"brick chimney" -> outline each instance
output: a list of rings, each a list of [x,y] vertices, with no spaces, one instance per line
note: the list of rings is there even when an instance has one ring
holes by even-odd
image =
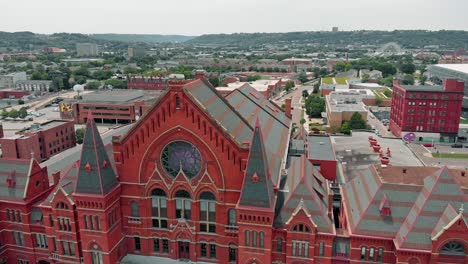
[[[291,118],[292,116],[292,107],[291,109],[292,100],[293,99],[289,98],[285,100],[285,112],[286,116],[287,116]]]
[[[54,186],[58,184],[60,179],[60,171],[57,171],[52,174],[53,180],[53,182]]]
[[[195,75],[195,79],[201,79],[205,77],[205,71],[203,70],[196,70]]]

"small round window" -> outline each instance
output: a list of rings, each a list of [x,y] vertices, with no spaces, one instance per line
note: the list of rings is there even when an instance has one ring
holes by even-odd
[[[199,151],[196,147],[189,143],[184,141],[176,141],[167,145],[163,150],[161,156],[162,165],[165,170],[170,176],[175,177],[181,169],[187,177],[192,178],[196,176],[200,172],[201,168],[201,155]]]

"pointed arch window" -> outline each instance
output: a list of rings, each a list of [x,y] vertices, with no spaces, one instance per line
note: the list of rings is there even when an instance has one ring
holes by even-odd
[[[151,192],[152,214],[152,226],[155,228],[167,228],[167,198],[166,194],[163,190],[159,189],[155,189]]]
[[[203,192],[200,196],[200,232],[204,232],[215,233],[216,231],[216,202],[215,197],[212,193],[208,192]]]
[[[181,190],[176,193],[175,197],[176,203],[176,218],[179,219],[190,219],[191,217],[191,198],[190,194],[186,191],[185,190]]]

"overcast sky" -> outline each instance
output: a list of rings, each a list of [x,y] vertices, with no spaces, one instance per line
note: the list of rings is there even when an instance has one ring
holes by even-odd
[[[468,30],[468,0],[462,0],[134,0],[130,1],[116,0],[0,0],[0,31],[30,31],[38,33],[70,32],[87,33],[136,33],[197,35],[213,33],[256,32],[279,32],[329,30],[334,26],[338,26],[340,30],[349,30],[372,29],[383,30],[406,29],[428,29],[432,30],[447,29]]]

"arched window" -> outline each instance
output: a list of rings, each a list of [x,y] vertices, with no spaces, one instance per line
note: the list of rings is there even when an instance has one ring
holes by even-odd
[[[252,247],[257,247],[257,233],[256,231],[252,231]]]
[[[362,246],[361,249],[360,258],[361,260],[365,260],[366,258],[366,254],[367,248],[364,246]]]
[[[440,254],[451,255],[465,255],[465,247],[460,243],[453,241],[445,244],[442,248],[440,252]]]
[[[167,199],[166,194],[163,190],[159,189],[155,189],[151,192],[152,214],[152,226],[156,228],[167,228]]]
[[[236,213],[235,209],[229,209],[228,212],[228,225],[230,226],[234,226],[238,225],[236,223]]]
[[[259,235],[259,243],[260,241],[259,246],[260,248],[264,248],[264,236],[265,236],[264,232],[260,232]]]
[[[92,264],[103,264],[102,252],[94,251],[92,253]]]
[[[69,209],[68,205],[63,202],[58,202],[56,206],[56,208],[61,209]]]
[[[216,231],[216,204],[215,197],[212,193],[208,192],[203,192],[200,196],[200,232],[206,232],[215,233]]]
[[[181,218],[186,219],[190,219],[191,217],[191,197],[189,193],[184,190],[180,190],[176,193],[175,197],[176,203],[176,218],[181,219]]]
[[[130,205],[131,207],[131,216],[134,217],[139,217],[139,213],[138,204],[136,201],[131,201]]]
[[[294,226],[293,229],[294,232],[309,233],[310,233],[310,229],[309,226],[302,224],[298,224]]]
[[[369,258],[368,260],[372,261],[376,260],[374,259],[375,257],[375,248],[371,247],[369,250]]]
[[[250,246],[250,232],[251,231],[247,230],[245,232],[245,244],[246,246]]]

